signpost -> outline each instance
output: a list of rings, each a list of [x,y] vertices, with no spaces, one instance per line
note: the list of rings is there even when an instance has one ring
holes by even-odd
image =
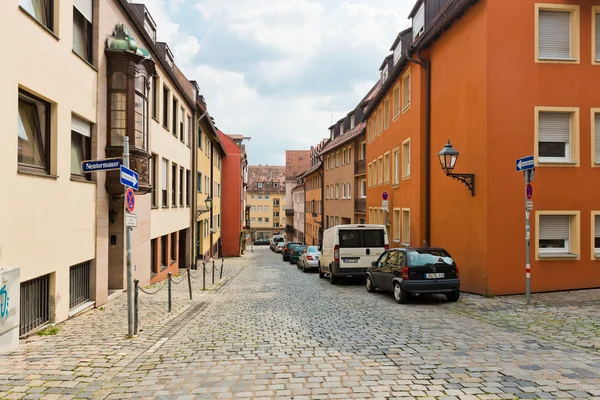
[[[528,306],[530,303],[530,241],[531,236],[530,231],[530,212],[533,208],[533,189],[531,182],[533,179],[535,167],[534,156],[528,156],[516,160],[516,172],[524,172],[525,194],[525,228],[526,250],[526,297]]]
[[[81,168],[83,173],[89,173],[98,171],[102,171],[115,170],[120,168],[122,164],[122,158],[110,158],[112,159],[96,160],[92,160],[82,161]]]
[[[387,192],[383,192],[382,195],[382,210],[387,212],[388,210],[389,205],[388,198],[388,194]]]
[[[135,199],[132,189],[137,190],[139,186],[138,183],[138,174],[129,169],[129,140],[128,136],[124,136],[124,143],[123,164],[120,168],[120,182],[124,185],[128,187],[126,191],[126,200],[125,202],[129,212],[130,207],[132,212],[135,208]],[[131,233],[132,227],[128,225],[126,227],[126,233],[127,275],[127,300],[128,322],[128,336],[133,338],[134,334],[133,297],[132,264],[131,249]],[[124,215],[128,215],[126,211]]]

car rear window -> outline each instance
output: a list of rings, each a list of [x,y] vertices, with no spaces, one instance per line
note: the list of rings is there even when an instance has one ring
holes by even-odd
[[[452,264],[455,262],[446,250],[440,249],[425,249],[421,250],[415,250],[407,251],[407,255],[410,266],[416,266],[430,264],[443,263],[448,264]]]
[[[306,250],[307,247],[305,246],[294,246],[293,251],[296,253],[298,253],[302,251]]]
[[[308,248],[308,252],[311,253],[318,253],[319,251],[318,247],[316,246],[309,246]]]
[[[339,237],[340,235],[340,247],[345,248],[364,248],[385,247],[385,242],[384,234],[383,230],[377,229],[362,230],[358,229],[356,230],[340,230]]]

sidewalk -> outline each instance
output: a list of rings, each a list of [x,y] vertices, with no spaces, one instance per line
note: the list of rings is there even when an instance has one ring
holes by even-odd
[[[462,294],[461,300],[453,305],[445,305],[454,311],[464,315],[502,327],[529,333],[536,337],[556,340],[562,343],[584,348],[594,352],[600,352],[600,289],[531,294],[531,304],[527,307],[525,295],[505,296],[488,298],[481,296],[469,294]]]
[[[185,270],[181,270],[181,275],[173,278],[179,284],[172,284],[172,312],[168,313],[168,297],[167,286],[154,295],[143,294],[140,290],[139,301],[139,335],[132,339],[127,339],[127,295],[124,293],[102,307],[91,310],[57,325],[60,331],[54,336],[42,336],[34,335],[21,341],[18,349],[8,354],[0,355],[0,398],[16,399],[23,398],[65,398],[77,394],[77,398],[97,398],[108,392],[122,379],[138,369],[136,358],[163,343],[189,319],[207,305],[216,294],[242,271],[254,258],[250,253],[242,257],[225,259],[222,280],[215,271],[215,285],[212,284],[212,265],[207,265],[206,290],[202,292],[202,269],[192,271],[193,300],[189,300],[188,282]],[[167,283],[165,281],[144,289],[154,291]],[[219,260],[215,262],[218,269],[221,264]],[[85,387],[85,394],[78,387]]]

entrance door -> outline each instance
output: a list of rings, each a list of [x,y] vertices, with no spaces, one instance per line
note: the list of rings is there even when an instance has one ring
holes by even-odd
[[[186,258],[187,236],[187,230],[185,229],[180,231],[179,232],[179,254],[178,258],[179,262],[179,268],[186,268],[188,265],[188,261]]]
[[[195,255],[196,253],[196,260],[198,260],[201,256],[201,240],[203,232],[202,229],[202,225],[201,221],[197,221],[196,226],[196,245],[195,243],[196,250]]]

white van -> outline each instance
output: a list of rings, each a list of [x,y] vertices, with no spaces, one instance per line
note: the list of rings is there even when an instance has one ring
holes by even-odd
[[[329,273],[331,283],[334,284],[342,277],[364,276],[372,261],[376,261],[382,253],[389,249],[389,244],[385,225],[365,224],[350,224],[346,225],[340,225],[324,230],[319,271],[319,277],[322,278]]]

